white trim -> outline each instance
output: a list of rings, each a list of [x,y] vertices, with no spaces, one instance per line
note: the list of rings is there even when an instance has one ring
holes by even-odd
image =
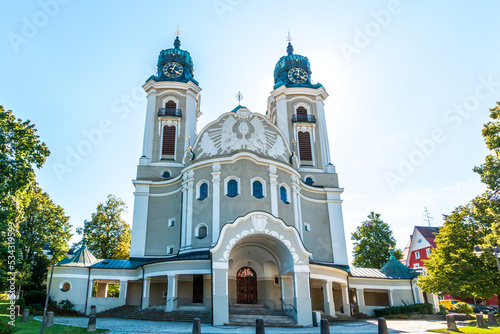
[[[173,246],[175,245],[168,245],[166,248],[166,253],[167,255],[171,255],[174,254],[175,247]]]
[[[182,191],[182,189],[184,188],[180,187],[179,188],[173,191],[165,193],[153,194],[149,194],[150,197],[164,197],[173,195],[178,193]]]
[[[298,108],[300,107],[304,107],[306,109],[307,113],[307,115],[311,115],[311,106],[308,104],[302,101],[298,102],[293,104],[293,113],[296,114]]]
[[[371,290],[381,290],[381,292],[385,291],[389,292],[391,290],[409,290],[413,289],[408,285],[407,287],[406,285],[402,286],[395,286],[391,285],[384,288],[380,287],[379,289],[374,289],[374,285],[364,285],[354,284],[350,283],[349,286],[351,288],[362,289],[370,291]],[[385,279],[387,280],[385,281],[391,281],[392,283],[392,280]],[[411,279],[407,279],[404,281],[408,281]],[[352,281],[352,277],[350,281],[351,283]]]
[[[250,180],[250,195],[256,198],[253,193],[253,184],[256,180],[257,181],[261,182],[262,186],[262,193],[263,197],[259,199],[265,198],[267,195],[267,190],[266,192],[267,184],[267,183],[263,178],[259,177],[255,177]]]
[[[175,220],[176,220],[174,216],[173,218],[169,218],[168,221],[168,227],[174,227],[175,225]]]
[[[236,176],[229,176],[224,179],[224,193],[227,197],[228,195],[228,182],[232,180],[238,181],[237,182],[237,195],[230,198],[233,198],[241,194],[241,183],[240,178],[239,178]]]
[[[301,162],[300,145],[298,135],[299,132],[309,133],[310,139],[311,150],[312,166],[316,166],[315,147],[316,140],[315,129],[316,125],[313,123],[300,123],[300,125],[297,125],[297,123],[294,123],[294,134],[295,142],[297,143],[297,147],[299,162],[299,166],[302,166]],[[306,165],[304,166],[308,166],[310,165]]]
[[[159,134],[160,136],[159,141],[160,145],[159,156],[158,160],[162,160],[164,156],[168,158],[165,159],[174,161],[176,160],[178,139],[175,138],[173,159],[172,160],[170,155],[163,155],[163,141],[164,129],[167,125],[169,127],[173,126],[175,129],[175,136],[176,138],[179,136],[180,132],[178,128],[179,126],[178,122],[176,119],[175,121],[171,120],[163,121],[165,120],[160,120],[160,129]]]
[[[167,102],[171,100],[176,103],[176,109],[178,109],[179,104],[179,100],[175,97],[171,95],[169,95],[165,97],[162,97],[161,104],[161,108],[165,108]]]
[[[229,263],[227,262],[214,262],[212,263],[212,267],[213,269],[222,270],[228,270],[229,268]]]
[[[304,225],[304,230],[309,232],[311,231],[311,227],[310,223],[305,222],[303,223]]]
[[[84,275],[76,274],[53,274],[52,278],[53,277],[57,277],[72,278],[82,278],[86,279],[88,278],[88,274]],[[63,269],[68,268],[74,269],[76,267],[63,266],[59,266],[54,268],[60,269],[59,268]],[[82,267],[79,268],[83,269],[87,269],[88,268]]]
[[[69,280],[66,280],[62,281],[59,285],[59,290],[64,293],[69,292],[71,290],[72,286],[71,282],[67,281]],[[64,283],[65,285],[67,282],[70,286],[68,290],[63,290]]]
[[[209,197],[210,196],[209,181],[205,179],[201,179],[196,185],[196,199],[199,200],[200,200],[200,188],[202,184],[206,183],[207,185],[207,197],[205,199]]]
[[[212,207],[212,244],[216,244],[219,233],[220,227],[220,178],[221,180],[220,164],[215,162],[212,166],[212,188],[213,192]]]

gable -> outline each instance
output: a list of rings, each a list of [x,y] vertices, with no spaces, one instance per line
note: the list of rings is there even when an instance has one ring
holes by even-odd
[[[248,151],[264,157],[275,159],[285,163],[290,164],[290,160],[291,152],[284,137],[279,129],[268,121],[263,115],[252,113],[245,108],[241,108],[236,111],[224,114],[217,120],[206,126],[199,135],[192,150],[194,154],[194,160],[210,158],[217,156],[230,154],[243,151]]]
[[[432,247],[432,246],[424,236],[420,232],[417,227],[415,227],[411,243],[410,249],[410,253],[417,250],[425,248]]]

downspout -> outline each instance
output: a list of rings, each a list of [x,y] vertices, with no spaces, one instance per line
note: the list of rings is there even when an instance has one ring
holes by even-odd
[[[414,293],[413,284],[412,285],[413,278],[411,278],[410,281],[410,286],[412,294],[413,304],[415,304],[415,297]]]
[[[86,294],[85,309],[85,314],[87,314],[88,301],[89,295],[90,276],[91,272],[91,267],[87,268],[89,269],[88,275],[87,290]]]
[[[142,277],[141,294],[141,299],[140,310],[144,309],[143,308],[144,288],[144,281],[145,277],[143,276],[145,276],[144,271],[144,265],[141,265],[142,271]]]

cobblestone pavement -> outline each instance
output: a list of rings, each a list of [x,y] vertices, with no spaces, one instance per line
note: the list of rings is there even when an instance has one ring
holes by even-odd
[[[97,328],[104,329],[110,329],[109,334],[169,333],[192,333],[192,323],[135,320],[116,318],[97,318]],[[446,328],[446,322],[433,320],[429,321],[419,320],[387,320],[390,333],[414,333],[412,334],[427,333],[427,329]],[[348,334],[352,333],[361,334],[377,334],[377,320],[368,319],[345,323],[336,323],[330,326],[331,333]],[[255,327],[249,327],[213,326],[209,324],[202,324],[202,334],[224,333],[228,334],[249,333],[255,333]],[[320,327],[302,328],[272,328],[270,327],[265,329],[265,333],[276,334],[280,333],[285,334],[320,334]],[[81,327],[87,327],[88,318],[84,317],[62,317],[56,316],[53,323]]]

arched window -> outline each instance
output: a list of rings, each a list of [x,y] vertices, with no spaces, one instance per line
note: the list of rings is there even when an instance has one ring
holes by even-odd
[[[165,156],[169,156],[166,158],[170,158],[174,159],[175,151],[176,128],[175,126],[164,126],[163,131],[162,151],[162,155]]]
[[[167,178],[171,177],[171,174],[170,170],[166,169],[164,170],[162,170],[161,174],[163,178]]]
[[[236,180],[232,179],[227,182],[227,196],[230,197],[236,197],[238,194],[238,183]]]
[[[263,186],[261,182],[259,181],[254,181],[252,185],[253,191],[253,196],[259,199],[260,199],[264,197],[263,190]]]
[[[171,100],[170,100],[166,103],[165,108],[167,111],[171,110],[175,110],[176,108],[176,102]]]
[[[313,178],[309,176],[310,177],[306,177],[305,182],[306,184],[312,186],[314,182],[314,179]]]
[[[296,110],[296,114],[299,115],[307,115],[307,109],[302,106],[299,106]]]
[[[208,197],[208,184],[206,183],[202,183],[199,187],[199,196],[198,200],[203,200]]]
[[[204,224],[200,224],[197,228],[195,234],[196,238],[201,239],[202,239],[206,238],[208,233],[208,229],[206,225]]]
[[[288,196],[287,189],[283,186],[281,186],[280,189],[280,198],[285,204],[289,204],[288,199],[287,200]]]
[[[312,164],[312,153],[311,144],[310,133],[308,132],[300,132],[302,131],[298,132],[299,155],[301,164]]]

